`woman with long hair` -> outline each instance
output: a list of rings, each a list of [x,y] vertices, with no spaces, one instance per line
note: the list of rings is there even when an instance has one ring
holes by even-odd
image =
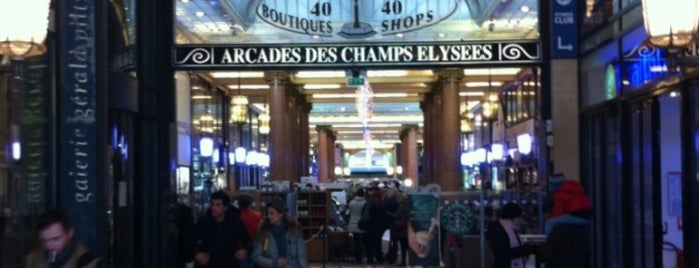
[[[256,264],[263,268],[275,268],[279,267],[294,268],[306,268],[309,266],[303,237],[298,222],[292,217],[287,215],[287,210],[283,201],[276,199],[266,205],[266,216],[261,225],[255,240],[255,248],[253,252],[253,259]]]

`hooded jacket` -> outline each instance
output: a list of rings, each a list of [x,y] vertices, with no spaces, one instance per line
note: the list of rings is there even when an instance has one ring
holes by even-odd
[[[584,211],[591,211],[592,205],[584,191],[583,187],[578,181],[568,180],[563,182],[553,194],[552,198],[553,206],[551,211],[548,216],[549,219],[558,217],[564,214],[573,213]]]

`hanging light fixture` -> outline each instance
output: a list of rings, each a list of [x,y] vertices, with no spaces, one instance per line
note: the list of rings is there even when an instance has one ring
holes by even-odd
[[[460,125],[460,129],[462,133],[467,134],[473,133],[474,129],[474,124],[473,120],[475,116],[472,112],[468,111],[464,111],[461,115]]]
[[[498,96],[497,92],[492,92],[492,77],[489,73],[489,88],[484,100],[482,101],[481,112],[483,119],[490,122],[498,120],[499,111]]]
[[[47,30],[50,7],[50,0],[25,0],[21,1],[4,1],[0,2],[0,10],[7,11],[0,14],[0,54],[20,59],[42,54],[47,50],[43,44],[47,34]]]
[[[200,116],[199,122],[200,124],[200,131],[203,133],[209,134],[213,134],[214,130],[214,118],[210,111],[206,107],[206,112]]]
[[[247,97],[241,94],[241,78],[239,73],[238,76],[238,84],[237,91],[238,89],[238,94],[232,97],[230,103],[230,111],[231,115],[230,119],[231,123],[240,124],[245,124],[248,119],[248,101]]]
[[[649,36],[649,40],[653,45],[666,48],[679,47],[685,47],[689,45],[694,41],[696,34],[699,15],[699,2],[694,0],[643,0],[642,5],[645,28]]]
[[[261,114],[258,115],[258,130],[261,135],[268,135],[270,132],[270,120],[271,118],[268,111],[267,105],[265,99],[264,109]]]

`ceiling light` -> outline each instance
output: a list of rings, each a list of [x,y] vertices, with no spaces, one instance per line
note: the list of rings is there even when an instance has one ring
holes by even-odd
[[[294,76],[297,78],[344,78],[346,75],[345,71],[300,71]]]
[[[248,84],[244,85],[240,85],[240,89],[253,90],[265,89],[269,89],[269,85],[263,84]],[[238,85],[228,85],[228,88],[231,89],[237,90],[238,89]]]
[[[193,100],[202,99],[211,99],[212,97],[208,95],[195,95],[191,96],[192,101]]]
[[[515,75],[519,73],[521,69],[522,68],[479,68],[475,69],[464,69],[464,74],[467,75]]]
[[[524,5],[519,9],[523,12],[526,13],[530,11],[530,8],[528,6]]]
[[[358,116],[354,115],[355,116],[309,116],[309,123],[313,124],[318,123],[318,124],[325,123],[346,123],[355,124],[358,126],[362,126],[356,123],[360,120]],[[386,115],[380,116],[374,115],[371,120],[372,123],[403,122],[423,122],[423,115],[408,115],[402,116],[390,115]],[[376,126],[375,124],[371,124],[372,127]]]
[[[198,17],[203,17],[205,15],[203,11],[198,11],[194,13],[196,14],[195,15]]]
[[[373,70],[375,71],[370,70],[368,71],[367,72],[367,76],[370,77],[399,77],[408,75],[408,72],[405,70]]]
[[[466,82],[466,87],[485,87],[489,86],[489,82],[485,81],[486,82]],[[502,86],[503,83],[498,81],[492,81],[494,82],[490,82],[490,86],[492,86],[497,87]]]
[[[304,89],[308,90],[319,89],[337,89],[341,88],[341,85],[339,84],[306,84],[305,86],[304,84]]]
[[[468,96],[481,97],[485,95],[485,93],[480,91],[470,91],[468,92],[461,92],[460,91],[459,96]]]
[[[210,72],[210,75],[214,78],[263,78],[264,76],[264,72]]]

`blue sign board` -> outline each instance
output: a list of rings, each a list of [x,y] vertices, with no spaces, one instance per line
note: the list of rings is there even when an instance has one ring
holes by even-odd
[[[576,58],[578,53],[578,31],[577,22],[578,18],[577,13],[577,1],[569,0],[553,0],[552,3],[552,23],[551,37],[552,57],[555,58]]]

